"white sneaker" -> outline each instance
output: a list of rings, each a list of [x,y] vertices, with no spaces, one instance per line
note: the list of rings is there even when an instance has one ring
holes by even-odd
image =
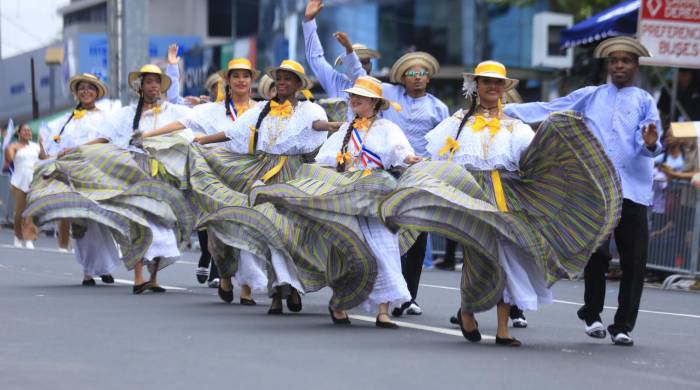
[[[518,317],[516,318],[512,318],[511,320],[514,328],[527,328],[528,322],[527,324],[527,320],[523,317]]]
[[[213,288],[218,288],[220,285],[220,279],[218,278],[216,278],[208,282],[208,287]]]
[[[30,249],[35,249],[33,242],[28,240],[25,240],[24,242],[25,248]]]
[[[24,241],[15,236],[14,239],[14,247],[18,248],[22,248],[24,247],[23,242]]]
[[[414,302],[413,301],[407,309],[406,308],[406,313],[409,315],[421,315],[422,313],[422,309]]]
[[[615,335],[614,336],[611,332],[611,339],[614,345],[628,346],[632,346],[634,344],[633,340],[629,335],[627,332],[621,332]]]
[[[67,248],[63,248],[59,247],[58,250],[59,252],[64,253],[69,253],[69,250]]]
[[[594,338],[605,338],[606,334],[606,331],[604,325],[599,321],[595,321],[597,322],[594,322],[590,325],[586,325],[585,327],[585,331],[588,336]]]

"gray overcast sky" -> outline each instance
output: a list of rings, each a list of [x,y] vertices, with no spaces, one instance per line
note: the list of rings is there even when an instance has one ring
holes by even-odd
[[[62,20],[55,10],[67,4],[71,0],[0,0],[0,18],[2,54],[2,58],[6,58],[47,45],[60,36],[62,29]]]

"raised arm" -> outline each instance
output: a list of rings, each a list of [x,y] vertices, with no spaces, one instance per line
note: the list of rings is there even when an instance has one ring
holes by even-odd
[[[180,94],[180,80],[179,63],[180,57],[177,55],[179,48],[177,44],[171,44],[168,48],[168,57],[167,55],[168,64],[166,67],[166,74],[171,78],[172,82],[167,92],[167,98],[169,102],[176,104],[187,104],[187,102]]]
[[[535,123],[544,121],[552,112],[569,110],[580,111],[582,110],[588,97],[597,87],[586,87],[577,90],[566,96],[561,97],[548,102],[538,102],[518,104],[507,104],[504,108],[504,113],[511,117],[519,119],[526,123]]]
[[[322,0],[309,0],[305,13],[302,25],[304,37],[305,51],[306,58],[309,65],[322,87],[330,97],[335,97],[340,95],[341,91],[351,85],[352,81],[345,75],[335,70],[325,59],[323,49],[317,33],[317,27],[315,18],[323,6]]]
[[[658,132],[661,128],[659,113],[655,103],[652,97],[646,93],[644,93],[645,99],[644,104],[644,117],[640,123],[637,130],[637,134],[635,134],[635,139],[637,143],[637,149],[639,154],[652,158],[662,153],[663,149]]]

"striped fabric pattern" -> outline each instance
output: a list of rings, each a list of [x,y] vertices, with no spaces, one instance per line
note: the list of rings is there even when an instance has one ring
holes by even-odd
[[[147,159],[142,156],[134,156],[129,152],[110,144],[84,145],[61,159],[48,161],[37,168],[28,198],[28,206],[24,216],[32,217],[39,225],[60,219],[70,219],[72,223],[81,226],[89,219],[109,227],[122,252],[122,259],[129,270],[133,269],[136,263],[142,259],[152,240],[152,235],[146,219],[154,220],[166,226],[175,226],[180,247],[186,244],[194,224],[194,219],[190,206],[180,192],[166,183],[153,178],[140,167],[137,159]]]
[[[433,232],[444,235],[458,242],[464,247],[465,255],[461,290],[463,310],[473,312],[488,310],[501,299],[504,286],[504,276],[497,257],[497,242],[506,240],[521,248],[523,261],[534,261],[550,284],[563,277],[569,277],[581,272],[591,254],[613,230],[619,218],[622,198],[619,180],[602,147],[577,114],[566,112],[552,114],[541,126],[530,146],[520,158],[521,172],[501,172],[501,178],[509,212],[500,212],[497,207],[490,172],[469,172],[460,166],[447,162],[424,162],[409,168],[399,180],[398,189],[382,203],[380,213],[386,224],[391,227]]]
[[[270,259],[269,246],[282,253],[289,266],[295,269],[306,292],[316,291],[328,285],[334,290],[330,305],[338,309],[347,309],[358,305],[365,300],[371,291],[376,274],[376,264],[366,261],[369,248],[353,238],[356,233],[339,224],[331,229],[319,224],[313,223],[302,215],[274,205],[264,196],[258,196],[257,190],[266,188],[294,189],[283,184],[274,184],[290,181],[303,162],[302,156],[289,156],[282,170],[269,181],[267,186],[253,187],[254,183],[277,164],[283,156],[273,155],[259,152],[255,156],[234,154],[224,148],[192,145],[189,157],[190,185],[192,202],[200,213],[199,228],[206,228],[214,239],[210,249],[223,278],[234,274],[238,266],[237,250],[246,250],[266,259]],[[247,195],[252,192],[252,202]]]

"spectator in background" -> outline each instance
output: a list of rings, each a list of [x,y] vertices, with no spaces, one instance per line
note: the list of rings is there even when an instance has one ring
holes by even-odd
[[[675,113],[674,118],[670,118],[671,106],[671,95],[664,89],[662,92],[657,105],[664,128],[668,128],[669,122],[684,121],[700,121],[700,79],[697,70],[689,69],[679,69],[678,74],[678,80],[677,101],[684,109],[689,117],[685,117],[681,111],[677,109]]]

